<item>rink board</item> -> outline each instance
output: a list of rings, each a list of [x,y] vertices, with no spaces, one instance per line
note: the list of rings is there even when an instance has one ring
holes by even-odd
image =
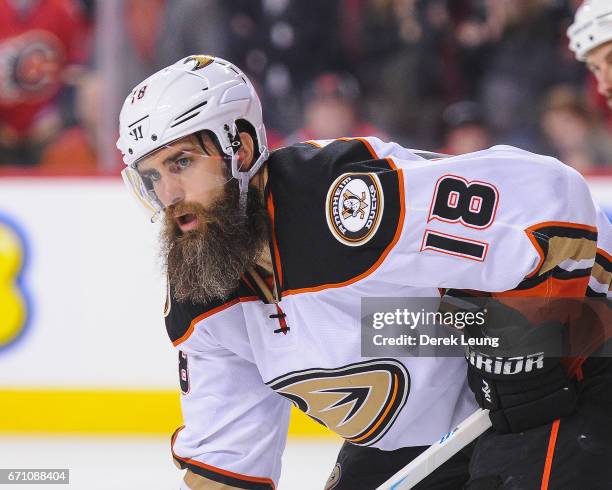
[[[0,341],[0,405],[4,408],[0,421],[0,432],[29,433],[118,433],[167,434],[180,424],[177,355],[166,334],[162,314],[165,292],[156,245],[158,231],[116,178],[45,178],[1,177],[0,182],[0,296]],[[612,215],[612,177],[588,178],[595,199]],[[292,420],[291,435],[325,435],[327,430],[298,413]]]

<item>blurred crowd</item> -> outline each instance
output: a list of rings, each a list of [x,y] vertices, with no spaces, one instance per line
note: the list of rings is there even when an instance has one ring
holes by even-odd
[[[604,100],[597,94],[592,77],[567,48],[566,31],[580,0],[33,0],[0,0],[0,168],[28,167],[60,173],[115,172],[120,165],[118,153],[99,150],[113,138],[103,120],[115,122],[122,99],[134,85],[153,72],[189,54],[206,53],[224,57],[246,70],[260,93],[272,148],[302,140],[374,134],[410,147],[458,154],[504,143],[555,156],[583,172],[612,171],[612,118]]]

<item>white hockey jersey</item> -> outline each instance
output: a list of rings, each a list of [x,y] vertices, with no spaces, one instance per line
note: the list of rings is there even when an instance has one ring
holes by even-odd
[[[589,295],[607,295],[610,284],[610,226],[605,217],[599,216],[582,176],[554,159],[506,146],[449,158],[411,150],[370,137],[298,144],[275,151],[268,160],[267,204],[273,227],[271,240],[277,289],[282,299],[278,306],[264,302],[254,277],[247,275],[229,300],[212,304],[184,304],[169,298],[166,320],[168,334],[178,350],[184,424],[171,439],[175,460],[213,488],[274,489],[279,479],[291,403],[352,443],[388,450],[430,444],[477,408],[465,379],[464,358],[363,358],[360,354],[360,300],[364,297],[437,297],[445,287],[521,295],[584,296],[590,283]],[[601,248],[595,265],[599,229]]]

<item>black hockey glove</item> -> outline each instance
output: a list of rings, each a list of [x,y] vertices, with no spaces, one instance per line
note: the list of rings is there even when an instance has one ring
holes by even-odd
[[[577,397],[575,382],[568,379],[566,372],[556,359],[544,359],[539,353],[526,356],[509,358],[496,357],[492,358],[476,351],[472,350],[468,356],[468,383],[480,407],[490,409],[490,418],[494,429],[501,433],[518,432],[549,423],[560,417],[571,414],[576,409]],[[498,366],[502,372],[498,375],[490,371]],[[502,374],[505,369],[516,374]],[[532,370],[526,373],[524,369],[530,365]]]
[[[468,361],[468,383],[480,407],[490,410],[490,417],[494,429],[501,433],[518,432],[549,423],[560,417],[571,414],[576,409],[577,395],[575,380],[570,380],[559,360],[565,327],[561,321],[547,321],[534,326],[516,309],[489,299],[486,306],[488,312],[485,326],[466,328],[466,334],[476,344],[469,347],[466,357]],[[478,346],[478,339],[499,338],[499,347]]]

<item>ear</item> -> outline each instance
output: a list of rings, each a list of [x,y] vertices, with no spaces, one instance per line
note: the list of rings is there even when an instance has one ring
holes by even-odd
[[[254,151],[254,141],[250,134],[246,132],[240,132],[241,146],[238,155],[242,170],[248,170],[254,162],[253,163]]]

